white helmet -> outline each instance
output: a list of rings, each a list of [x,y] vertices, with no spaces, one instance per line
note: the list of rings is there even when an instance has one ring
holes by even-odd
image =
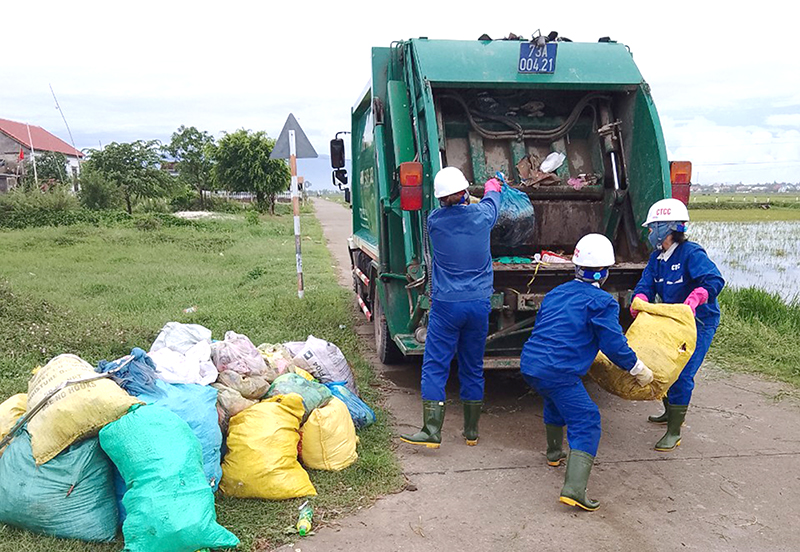
[[[648,212],[647,218],[642,226],[646,227],[652,223],[657,222],[686,222],[690,220],[688,210],[685,204],[678,199],[670,198],[666,198],[658,201],[651,206]]]
[[[434,179],[434,196],[439,199],[467,189],[469,184],[462,172],[456,167],[449,166],[442,169],[437,173]]]
[[[609,267],[615,264],[614,248],[610,240],[602,234],[593,233],[582,237],[576,245],[572,259],[572,261],[575,266],[591,268],[602,268]]]

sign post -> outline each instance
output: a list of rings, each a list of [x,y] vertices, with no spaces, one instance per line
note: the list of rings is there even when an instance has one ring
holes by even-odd
[[[271,159],[288,159],[291,173],[291,187],[293,211],[298,289],[298,297],[302,299],[304,295],[300,224],[300,203],[301,193],[297,169],[297,158],[314,158],[318,156],[294,116],[290,113],[270,155]]]

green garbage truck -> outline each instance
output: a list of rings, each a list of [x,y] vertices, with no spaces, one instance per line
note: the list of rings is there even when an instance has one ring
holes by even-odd
[[[632,291],[646,263],[648,252],[646,230],[641,227],[650,204],[671,195],[670,169],[662,131],[650,90],[626,45],[605,38],[590,44],[537,36],[534,40],[486,40],[464,41],[413,39],[372,49],[372,79],[353,107],[350,139],[351,175],[345,172],[345,144],[340,132],[330,143],[334,182],[348,187],[352,208],[352,234],[348,242],[356,297],[361,310],[375,325],[376,349],[385,364],[423,353],[431,286],[431,253],[426,224],[428,213],[439,206],[433,195],[433,177],[443,166],[457,166],[471,183],[470,195],[480,198],[485,180],[502,171],[511,186],[527,193],[534,210],[534,225],[518,243],[492,242],[494,288],[485,362],[486,369],[518,367],[520,351],[533,326],[538,308],[546,292],[575,276],[569,259],[575,244],[585,233],[601,232],[613,241],[618,261],[604,287],[619,301],[623,326],[630,323],[628,308]]]

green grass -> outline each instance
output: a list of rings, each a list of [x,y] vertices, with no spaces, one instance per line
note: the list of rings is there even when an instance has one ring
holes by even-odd
[[[719,210],[761,210],[763,205],[768,205],[774,208],[787,209],[800,209],[800,193],[771,194],[763,193],[718,194],[702,194],[693,193],[690,198],[689,209]]]
[[[769,209],[756,208],[740,209],[698,209],[690,204],[690,216],[693,222],[701,221],[712,222],[748,222],[771,221],[795,221],[800,220],[800,209],[773,207]]]
[[[796,300],[787,303],[777,295],[755,288],[725,289],[719,298],[722,312],[722,320],[708,356],[724,367],[738,371],[762,374],[800,387],[800,301]]]
[[[82,224],[0,231],[0,328],[0,401],[17,392],[26,391],[30,371],[56,354],[72,352],[93,363],[127,354],[133,346],[147,348],[166,321],[197,322],[211,329],[219,340],[228,329],[248,335],[255,343],[304,339],[310,333],[338,344],[356,373],[363,398],[375,407],[381,400],[371,368],[361,355],[352,324],[351,297],[337,284],[319,224],[312,215],[302,215],[305,300],[297,299],[292,217],[262,217],[257,225],[240,220],[195,222],[184,226],[99,227]],[[391,433],[386,412],[377,407],[378,423],[360,432],[359,459],[355,465],[339,473],[309,471],[320,496],[313,500],[316,522],[328,520],[371,502],[375,497],[398,489],[403,479],[391,449]],[[274,502],[217,497],[219,521],[242,539],[241,550],[264,550],[288,540],[285,530],[296,522],[298,500]],[[121,550],[122,540],[107,546],[46,538],[0,524],[0,550],[29,551],[73,550],[104,551]],[[183,314],[183,308],[197,306],[197,313]]]

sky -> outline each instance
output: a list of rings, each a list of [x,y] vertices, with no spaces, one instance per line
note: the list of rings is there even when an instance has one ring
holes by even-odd
[[[767,0],[756,3],[683,1],[655,3],[605,1],[513,2],[440,1],[366,2],[352,0],[288,2],[199,1],[71,2],[41,0],[35,4],[16,2],[4,7],[4,65],[0,83],[0,117],[39,125],[70,142],[62,114],[79,149],[142,139],[167,140],[180,125],[193,126],[218,136],[242,128],[265,131],[276,138],[291,111],[321,155],[327,152],[329,141],[337,131],[349,130],[350,109],[370,77],[370,48],[413,37],[475,40],[484,32],[497,39],[511,32],[527,37],[540,28],[544,35],[553,29],[575,41],[594,42],[603,35],[628,45],[641,72],[651,89],[663,126],[669,159],[693,161],[693,182],[701,184],[779,182],[800,183],[800,65],[793,18],[786,11],[786,2]],[[62,113],[56,109],[50,87],[55,91]]]

